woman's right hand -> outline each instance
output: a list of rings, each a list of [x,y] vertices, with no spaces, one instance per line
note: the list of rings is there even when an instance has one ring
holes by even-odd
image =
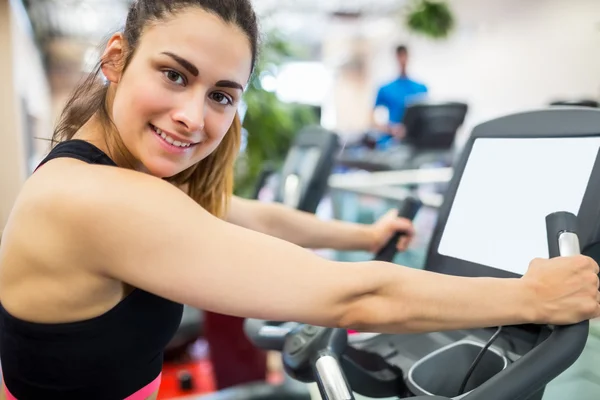
[[[534,317],[534,323],[564,325],[580,322],[584,320],[600,317],[599,266],[592,258],[581,255],[566,257],[559,257],[548,259],[535,259],[530,263],[527,273],[520,279],[533,292],[536,313]]]

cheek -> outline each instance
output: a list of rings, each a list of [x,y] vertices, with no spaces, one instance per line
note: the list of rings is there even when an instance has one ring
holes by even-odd
[[[168,105],[172,101],[169,92],[162,88],[157,78],[153,77],[138,75],[131,73],[125,76],[117,88],[113,112],[114,117],[117,128],[121,131],[128,128],[138,128],[146,125],[152,117],[168,109]]]
[[[216,150],[221,144],[228,133],[236,114],[236,110],[231,108],[231,111],[217,113],[213,110],[210,114],[206,116],[205,123],[205,132],[209,138],[210,142],[206,144],[206,146],[202,148],[201,154],[197,155],[202,159]]]
[[[234,118],[236,114],[236,110],[232,107],[224,111],[217,111],[211,110],[209,115],[206,116],[205,127],[206,134],[210,137],[211,141],[217,142],[217,144],[221,142],[229,130],[233,122]]]

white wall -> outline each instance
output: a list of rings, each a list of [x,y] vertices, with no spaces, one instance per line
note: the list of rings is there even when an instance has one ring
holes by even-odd
[[[49,88],[41,61],[41,56],[34,43],[21,5],[18,0],[0,0],[0,55],[0,75],[4,83],[0,86],[0,120],[2,124],[0,131],[0,232],[2,231],[17,195],[29,172],[26,135],[30,134],[39,137],[49,137],[52,127]],[[37,159],[47,147],[47,143],[36,141],[37,145],[33,152]],[[25,107],[33,128],[32,133],[26,130]]]
[[[29,172],[37,163],[47,150],[49,145],[47,141],[39,139],[44,138],[50,138],[52,130],[52,113],[50,88],[40,53],[33,39],[33,32],[25,11],[19,0],[11,0],[12,28],[13,56],[13,79],[17,101],[17,108],[21,134],[25,151],[27,150],[25,143],[29,136],[33,135],[34,153],[25,155],[29,158],[25,161]],[[30,117],[30,121],[34,123],[30,132],[24,125],[24,118],[27,113]]]
[[[390,19],[364,22],[361,30],[364,37],[368,37],[371,44],[364,84],[369,88],[368,105],[373,103],[378,84],[395,77],[397,68],[394,57],[394,47],[398,42],[408,43],[411,52],[410,71],[413,76],[427,84],[434,99],[447,100],[463,100],[469,103],[470,110],[464,129],[469,132],[473,125],[490,118],[515,111],[540,107],[557,98],[572,98],[589,97],[597,99],[600,95],[600,0],[449,0],[458,21],[457,29],[449,40],[437,42],[408,34],[400,21]],[[356,113],[367,114],[370,110],[353,109],[346,105],[342,111],[356,117]],[[338,113],[338,120],[345,117]]]

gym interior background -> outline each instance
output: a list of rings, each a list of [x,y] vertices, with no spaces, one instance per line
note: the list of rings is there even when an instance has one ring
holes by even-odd
[[[445,38],[432,38],[407,28],[406,15],[414,2],[406,0],[255,0],[264,32],[278,34],[295,49],[292,55],[264,67],[259,78],[263,90],[274,93],[280,102],[306,105],[318,109],[321,125],[339,134],[342,139],[350,141],[369,129],[377,88],[397,75],[394,47],[401,42],[409,46],[409,71],[411,78],[427,84],[429,99],[436,101],[460,101],[468,104],[469,110],[457,136],[456,147],[460,147],[473,127],[483,121],[512,112],[539,108],[559,100],[600,100],[600,2],[596,0],[451,0],[447,2],[454,20],[454,27]],[[0,232],[4,225],[19,189],[48,149],[53,126],[68,94],[98,56],[98,46],[105,37],[121,26],[129,0],[0,0],[0,120],[2,124],[0,139]],[[556,384],[564,386],[564,397],[578,393],[577,399],[600,398],[600,339],[591,342],[578,365],[584,372]],[[320,212],[325,218],[334,214],[357,220],[370,204],[382,210],[388,203],[353,194],[344,194],[341,200],[332,196],[327,198]]]
[[[297,101],[320,106],[323,125],[343,135],[360,133],[368,128],[377,85],[394,78],[397,71],[393,50],[397,43],[407,43],[410,48],[410,73],[413,79],[427,83],[430,97],[437,100],[460,99],[469,104],[469,112],[461,131],[467,132],[480,121],[518,110],[541,106],[558,99],[599,98],[600,92],[600,3],[593,0],[538,0],[532,3],[513,0],[453,0],[449,2],[456,26],[446,39],[436,40],[409,32],[402,16],[411,2],[406,0],[346,1],[293,0],[255,0],[257,9],[264,17],[261,21],[264,30],[276,29],[301,50],[299,58],[279,66],[277,77],[268,77],[266,85],[285,101]],[[128,0],[0,0],[0,69],[3,79],[0,101],[0,114],[2,118],[0,226],[4,225],[13,200],[30,169],[46,150],[48,143],[39,138],[49,138],[54,123],[67,95],[95,57],[101,40],[122,24]]]

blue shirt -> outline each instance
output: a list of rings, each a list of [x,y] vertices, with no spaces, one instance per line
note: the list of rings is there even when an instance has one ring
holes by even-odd
[[[427,93],[427,86],[412,80],[407,77],[399,77],[399,78],[383,86],[379,89],[375,103],[375,107],[384,106],[388,109],[389,115],[389,123],[397,124],[402,122],[406,106],[416,95],[421,95]]]

